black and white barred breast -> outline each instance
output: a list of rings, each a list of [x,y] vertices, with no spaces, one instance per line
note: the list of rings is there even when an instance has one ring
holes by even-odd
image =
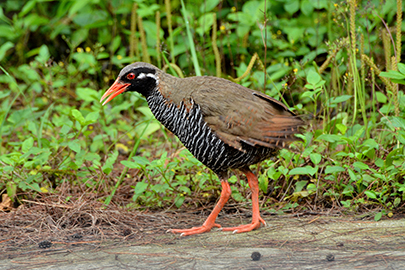
[[[222,173],[230,169],[240,168],[254,164],[264,160],[274,155],[277,151],[276,149],[259,146],[253,146],[242,143],[243,151],[237,149],[223,142],[206,123],[202,114],[200,106],[191,101],[191,107],[189,110],[182,102],[179,107],[171,103],[163,97],[159,91],[153,91],[155,92],[147,97],[147,101],[150,108],[155,117],[159,121],[169,130],[176,135],[188,150],[201,162],[217,174]]]

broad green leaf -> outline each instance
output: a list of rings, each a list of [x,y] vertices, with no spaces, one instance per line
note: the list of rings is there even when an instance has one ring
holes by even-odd
[[[379,221],[382,217],[382,212],[380,212],[376,214],[374,218],[375,221]]]
[[[369,169],[369,166],[366,164],[362,162],[354,162],[353,165],[353,167],[363,170],[365,170]]]
[[[148,185],[147,183],[143,182],[138,182],[135,187],[134,190],[135,194],[138,195],[142,194],[147,189]]]
[[[63,125],[59,132],[60,134],[65,135],[71,130],[71,127],[67,125]]]
[[[72,140],[74,141],[70,141],[68,144],[68,147],[75,152],[78,153],[80,152],[81,148],[80,143],[79,145],[78,140]]]
[[[336,128],[340,131],[342,135],[346,134],[347,128],[347,126],[343,124],[339,123],[337,125],[336,123]]]
[[[5,55],[8,50],[14,47],[14,44],[12,42],[8,41],[4,43],[0,48],[0,61],[2,61]]]
[[[292,175],[306,175],[308,174],[312,176],[317,172],[317,168],[314,168],[310,166],[307,166],[303,167],[294,168],[287,174]]]
[[[314,8],[319,9],[325,8],[323,9],[328,9],[328,6],[330,1],[328,0],[317,0],[315,1],[310,1],[311,3],[314,7]]]
[[[49,60],[50,56],[50,54],[47,46],[46,45],[42,45],[40,48],[38,56],[35,59],[39,62],[43,64],[44,64]]]
[[[373,199],[377,199],[377,195],[376,195],[375,191],[372,191],[368,190],[364,192],[368,198]]]
[[[316,165],[318,165],[322,158],[322,156],[320,154],[316,153],[311,153],[310,156],[311,161]]]
[[[333,97],[330,99],[330,103],[335,104],[344,102],[350,99],[351,97],[352,99],[352,95],[342,95],[337,97]]]
[[[175,200],[175,206],[178,208],[180,208],[183,203],[185,199],[185,195],[184,197],[181,193],[181,195],[178,195]]]
[[[381,72],[379,75],[379,76],[388,78],[392,79],[401,80],[405,79],[405,74],[403,74],[397,71],[393,70],[389,70],[388,72]]]
[[[398,67],[399,72],[405,75],[405,64],[403,63],[398,63],[397,67]]]
[[[311,69],[308,73],[307,78],[306,78],[308,83],[314,85],[315,85],[321,81],[322,79],[321,77],[315,70]]]
[[[339,166],[327,166],[325,170],[325,174],[330,174],[339,172],[343,172],[346,170],[343,167]]]
[[[23,153],[27,153],[33,146],[34,142],[34,138],[32,137],[30,137],[24,141],[22,145],[22,151]]]
[[[284,3],[284,8],[289,14],[293,14],[299,10],[300,6],[299,0],[292,0],[288,1],[285,5]]]
[[[133,161],[126,160],[122,160],[120,163],[124,165],[124,166],[129,168],[132,169],[139,169],[141,168],[139,164]]]
[[[203,2],[200,7],[200,12],[203,13],[209,12],[213,9],[219,4],[220,0],[207,0]]]
[[[333,143],[342,141],[343,137],[339,135],[333,134],[323,134],[319,136],[316,139],[316,141],[320,141],[321,140]]]
[[[307,16],[311,15],[314,9],[314,7],[311,3],[311,1],[307,0],[302,0],[300,6],[300,8],[302,12],[305,16]]]
[[[85,123],[87,125],[93,123],[97,121],[99,117],[99,112],[92,112],[88,114],[87,113],[85,120],[86,120]]]
[[[81,87],[77,87],[76,89],[77,99],[79,100],[83,100],[89,102],[95,101],[99,101],[100,97],[100,91],[97,91],[93,89],[87,87],[83,88]]]
[[[352,171],[354,170],[348,169],[348,171],[351,181],[356,182],[357,180],[356,174]]]
[[[387,103],[387,98],[384,94],[380,92],[376,92],[376,98],[379,103],[383,103],[383,104]]]
[[[81,126],[85,126],[85,120],[83,116],[80,111],[76,110],[78,109],[73,109],[71,112],[73,117],[79,122]]]
[[[92,1],[90,0],[81,0],[79,1],[74,1],[73,5],[70,7],[68,15],[70,17],[75,14],[81,10]],[[88,14],[89,17],[92,14]]]

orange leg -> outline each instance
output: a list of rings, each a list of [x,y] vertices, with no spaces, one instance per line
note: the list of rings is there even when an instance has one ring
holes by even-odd
[[[257,177],[253,174],[249,168],[244,168],[240,170],[247,176],[248,182],[252,192],[252,223],[250,224],[242,225],[235,227],[222,228],[223,231],[232,231],[235,233],[247,232],[251,231],[260,227],[260,222],[266,225],[265,221],[260,217],[259,203],[258,196],[259,189],[258,185],[258,181]]]
[[[219,201],[218,202],[209,216],[206,220],[201,227],[194,227],[190,229],[170,229],[169,232],[178,233],[180,233],[182,237],[183,236],[198,234],[206,232],[208,232],[214,227],[215,227],[221,228],[221,225],[215,223],[215,221],[220,211],[221,211],[225,204],[228,200],[231,194],[231,190],[229,184],[226,179],[221,179],[222,190]]]

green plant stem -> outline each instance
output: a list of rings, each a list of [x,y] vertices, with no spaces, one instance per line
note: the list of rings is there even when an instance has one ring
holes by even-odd
[[[213,13],[213,21],[212,42],[212,46],[215,58],[216,68],[216,75],[217,77],[221,77],[221,59],[218,48],[217,43],[217,28],[216,15],[217,14]]]
[[[133,62],[136,59],[133,57],[139,57],[138,44],[138,40],[135,34],[136,30],[137,12],[138,3],[134,3],[132,8],[131,15],[131,25],[130,44],[130,57]]]
[[[183,0],[181,0],[182,10],[183,16],[186,26],[188,41],[190,48],[192,56],[192,59],[196,75],[197,76],[201,76],[201,71],[199,65],[197,56],[193,40],[193,37],[190,29],[189,22],[187,14],[187,11]]]
[[[160,13],[158,10],[156,13],[156,27],[157,32],[156,41],[156,50],[158,66],[160,69],[162,66],[161,60],[160,47]]]
[[[400,63],[401,59],[401,46],[402,42],[401,38],[402,32],[401,26],[402,28],[402,0],[397,0],[397,13],[396,32],[396,62],[397,64]]]
[[[140,35],[141,42],[142,48],[142,60],[145,62],[150,63],[150,58],[148,52],[148,47],[147,45],[145,31],[144,31],[142,18],[139,16],[137,16],[138,20],[138,24]]]
[[[165,5],[167,20],[168,26],[169,38],[170,50],[172,54],[174,51],[174,46],[173,33],[172,22],[171,9],[171,5],[170,0],[165,0]],[[172,57],[172,63],[175,63],[175,57]]]
[[[121,184],[123,181],[128,169],[129,168],[125,167],[122,172],[114,188],[109,196],[108,195],[104,203],[107,205],[109,205],[118,188]],[[137,151],[142,137],[145,132],[147,129],[150,123],[153,118],[152,118],[148,120],[148,123],[143,130],[135,144],[127,160],[130,161]]]
[[[164,71],[166,71],[168,67],[170,69],[173,75],[177,74],[179,78],[184,78],[184,76],[180,68],[176,64],[172,63],[169,62],[167,58],[163,53],[162,55],[166,63],[162,69]]]

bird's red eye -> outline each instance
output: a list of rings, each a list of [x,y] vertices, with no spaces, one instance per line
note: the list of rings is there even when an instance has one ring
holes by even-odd
[[[130,73],[127,75],[127,79],[132,80],[135,78],[135,74],[134,73]]]

